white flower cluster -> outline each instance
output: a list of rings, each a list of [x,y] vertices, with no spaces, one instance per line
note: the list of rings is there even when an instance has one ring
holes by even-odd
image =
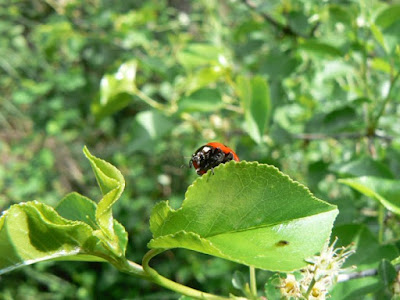
[[[400,270],[399,272],[398,270],[397,275],[392,287],[393,296],[392,299],[400,299]]]
[[[293,274],[287,274],[287,278],[281,278],[280,287],[281,294],[284,298],[289,299],[325,300],[331,286],[336,283],[339,273],[345,270],[341,268],[347,258],[356,251],[350,249],[352,245],[346,247],[334,248],[337,238],[329,247],[327,242],[320,254],[307,260],[309,264],[305,269],[301,270],[302,274],[301,278],[298,281]]]

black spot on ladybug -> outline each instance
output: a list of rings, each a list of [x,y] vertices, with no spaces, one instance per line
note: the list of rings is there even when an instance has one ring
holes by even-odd
[[[275,244],[277,247],[281,247],[289,245],[289,241],[283,240],[281,240]]]

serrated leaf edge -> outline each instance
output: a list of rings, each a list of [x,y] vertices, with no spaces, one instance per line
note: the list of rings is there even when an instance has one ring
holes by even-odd
[[[100,229],[103,234],[110,241],[104,241],[113,249],[119,253],[118,237],[115,235],[113,222],[109,222],[109,224],[100,224],[99,219],[109,211],[111,211],[111,219],[114,220],[112,213],[112,206],[117,202],[121,195],[125,187],[125,180],[122,174],[115,166],[108,162],[91,154],[87,147],[84,145],[83,151],[85,155],[89,161],[90,165],[112,182],[115,183],[115,187],[105,194],[104,194],[102,198],[97,205],[96,210],[95,217]],[[114,169],[118,178],[116,179],[105,174],[97,165],[96,161],[100,161],[112,169]],[[99,206],[103,203],[105,203],[108,197],[112,197],[114,199],[110,202],[107,206],[103,207],[101,212],[99,212]],[[114,198],[112,195],[112,193],[115,193]],[[97,181],[97,175],[96,178]]]
[[[291,183],[303,189],[312,200],[322,203],[333,209],[337,209],[337,206],[329,203],[318,198],[314,196],[308,188],[299,182],[292,179],[286,174],[282,172],[276,167],[272,165],[264,164],[257,162],[240,161],[240,162],[231,161],[225,164],[221,164],[213,169],[214,175],[212,175],[210,170],[205,174],[195,180],[188,188],[185,194],[185,198],[180,208],[176,210],[171,208],[172,212],[177,212],[183,208],[188,198],[187,196],[191,189],[199,182],[206,180],[208,180],[208,176],[215,176],[220,170],[225,169],[231,166],[240,165],[246,164],[246,165],[263,167],[264,168],[271,169],[277,172],[277,176],[278,175],[283,177]]]
[[[159,232],[158,231],[155,227],[155,226],[159,226],[159,224],[155,224],[155,218],[158,217],[163,221],[163,224],[165,221],[167,216],[171,213],[175,212],[169,205],[169,201],[167,200],[159,202],[152,208],[152,210],[150,218],[150,230],[152,233],[154,238],[155,232]],[[165,206],[167,210],[165,216],[163,216],[159,213],[160,211],[160,207],[162,207]],[[157,216],[154,215],[157,210]]]
[[[102,174],[113,182],[115,183],[116,187],[111,190],[107,193],[103,195],[103,199],[104,198],[110,193],[116,189],[122,187],[122,189],[121,194],[125,187],[125,180],[122,174],[115,166],[108,162],[91,154],[87,147],[85,146],[84,145],[83,151],[85,155],[89,161],[92,166],[94,165],[95,168]],[[105,164],[106,165],[116,170],[119,178],[120,180],[116,179],[105,174],[97,165],[98,164],[92,163],[92,160],[98,160]],[[108,209],[114,202],[112,204],[107,207]]]

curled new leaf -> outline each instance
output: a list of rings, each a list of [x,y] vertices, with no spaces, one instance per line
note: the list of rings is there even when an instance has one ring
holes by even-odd
[[[4,211],[0,219],[0,274],[10,271],[18,267],[48,260],[110,261],[115,264],[125,260],[117,255],[108,247],[106,242],[95,234],[99,227],[95,219],[96,205],[93,201],[77,193],[71,193],[64,198],[55,209],[45,204],[35,201],[17,204]],[[124,254],[127,244],[127,233],[122,225],[114,220],[114,231],[116,235],[119,248]]]
[[[82,222],[68,220],[59,216],[54,209],[44,204],[34,201],[14,205],[2,214],[0,221],[0,274],[10,271],[18,267],[41,261],[72,256],[79,260],[78,255],[83,254],[88,254],[95,245],[92,234],[92,230],[90,226]],[[103,260],[99,258],[94,257],[86,260]]]
[[[96,221],[99,226],[99,230],[97,233],[104,241],[108,243],[110,247],[114,250],[116,254],[121,255],[123,254],[119,246],[118,238],[114,231],[114,224],[112,212],[112,205],[120,198],[125,186],[125,181],[119,170],[109,163],[92,155],[86,147],[83,150],[86,156],[89,160],[103,195],[103,197],[98,203],[95,214]]]

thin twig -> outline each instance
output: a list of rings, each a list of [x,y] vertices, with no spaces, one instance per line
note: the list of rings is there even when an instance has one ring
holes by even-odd
[[[297,139],[312,141],[310,140],[314,140],[333,139],[339,140],[342,139],[358,139],[366,137],[375,138],[377,138],[390,142],[393,140],[393,137],[381,134],[382,133],[375,133],[374,132],[372,136],[370,136],[366,133],[360,132],[345,132],[341,133],[333,134],[315,133],[311,133],[297,134],[292,136]]]
[[[385,228],[385,222],[384,224],[385,218],[385,208],[383,204],[379,203],[378,216],[379,229],[378,238],[379,243],[383,243],[384,234]]]
[[[363,270],[363,271],[346,274],[339,274],[337,282],[342,282],[350,280],[355,279],[372,276],[374,276],[378,275],[378,269],[369,269],[367,270]],[[395,266],[396,272],[399,272],[400,270],[400,265],[396,265],[398,266]]]
[[[258,12],[263,18],[277,29],[281,31],[285,34],[293,36],[299,36],[299,34],[297,32],[293,31],[291,27],[287,25],[279,23],[278,21],[273,18],[268,14],[263,12]],[[255,9],[257,8],[256,4],[251,1],[252,0],[242,0],[243,3],[248,7],[254,10]]]
[[[392,77],[390,81],[389,91],[388,92],[376,116],[373,121],[373,128],[376,128],[378,125],[380,119],[384,112],[387,105],[392,99],[392,93],[395,85],[397,81],[400,77],[400,71],[398,71],[395,76]]]
[[[268,14],[264,12],[257,12],[269,23],[284,34],[291,36],[307,38],[312,37],[319,26],[319,22],[316,23],[311,30],[309,35],[307,36],[293,30],[289,25],[280,23]],[[242,1],[245,5],[253,10],[257,9],[257,5],[250,0],[242,0]]]
[[[319,21],[315,23],[310,32],[310,37],[314,36],[315,33],[319,27],[321,23]]]

